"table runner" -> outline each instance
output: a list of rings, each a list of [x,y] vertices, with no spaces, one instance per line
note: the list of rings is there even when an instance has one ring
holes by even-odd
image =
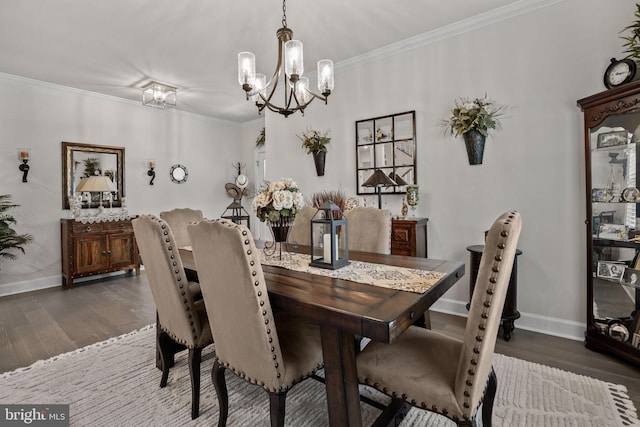
[[[310,266],[310,255],[290,252],[282,252],[282,260],[277,253],[270,256],[261,251],[261,264],[279,267],[319,275],[362,283],[394,289],[419,293],[424,293],[446,274],[438,272],[357,261],[351,260],[351,264],[336,270],[324,269]]]

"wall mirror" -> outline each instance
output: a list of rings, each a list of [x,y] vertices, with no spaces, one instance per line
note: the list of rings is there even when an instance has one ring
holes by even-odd
[[[415,110],[391,115],[356,121],[356,169],[357,195],[375,194],[378,188],[362,186],[377,168],[401,185],[381,188],[382,193],[391,194],[402,194],[406,192],[406,185],[416,185],[416,143]]]
[[[70,209],[69,198],[75,194],[75,189],[82,178],[94,175],[104,175],[112,179],[118,191],[111,194],[112,206],[119,207],[122,199],[125,195],[124,174],[124,147],[107,146],[67,142],[62,141],[62,205],[63,209]],[[100,204],[100,194],[91,194],[90,198],[83,200],[82,208],[97,208]]]
[[[186,167],[180,164],[176,164],[170,167],[170,176],[171,180],[175,183],[181,184],[187,181],[188,177],[188,172]]]

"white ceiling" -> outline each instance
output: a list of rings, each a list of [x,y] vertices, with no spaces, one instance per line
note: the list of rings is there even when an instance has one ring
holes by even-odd
[[[256,53],[257,71],[271,76],[275,67],[277,50],[276,30],[281,26],[282,2],[277,0],[0,0],[0,72],[137,101],[141,98],[141,86],[151,79],[178,86],[178,109],[237,122],[249,121],[258,117],[254,104],[245,100],[244,94],[237,81],[237,53],[246,50]],[[306,72],[314,71],[317,59],[330,58],[339,66],[340,62],[409,38],[434,31],[451,24],[527,1],[493,0],[290,0],[287,4],[287,26],[294,31],[294,38],[303,41]],[[335,91],[340,91],[340,79],[337,75]]]

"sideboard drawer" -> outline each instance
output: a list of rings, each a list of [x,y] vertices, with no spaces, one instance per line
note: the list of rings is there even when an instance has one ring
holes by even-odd
[[[78,222],[74,221],[71,226],[72,232],[75,234],[80,233],[103,232],[103,223],[90,223],[92,224]]]

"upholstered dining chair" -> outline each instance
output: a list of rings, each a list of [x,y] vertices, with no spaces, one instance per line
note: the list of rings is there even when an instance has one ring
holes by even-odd
[[[323,364],[319,327],[304,320],[272,311],[260,262],[260,255],[248,228],[223,219],[205,220],[187,227],[192,243],[195,262],[197,267],[204,300],[211,317],[210,322],[216,347],[212,378],[216,391],[220,409],[218,427],[225,427],[228,414],[228,398],[224,372],[227,368],[247,381],[261,386],[269,393],[271,426],[284,426],[286,393],[292,386],[312,376]]]
[[[308,246],[311,244],[310,237],[310,221],[317,211],[316,207],[310,206],[305,206],[297,212],[292,226],[287,239],[289,243]]]
[[[387,254],[391,254],[391,228],[392,224],[391,211],[384,209],[380,209],[372,207],[359,207],[345,211],[344,215],[348,222],[348,240],[349,250]]]
[[[172,231],[176,242],[179,248],[187,247],[191,245],[188,233],[187,232],[186,227],[190,222],[203,220],[203,211],[189,208],[176,208],[169,211],[160,212],[159,216],[168,224]]]
[[[189,287],[194,285],[187,280],[172,230],[164,220],[150,215],[144,215],[132,221],[134,231],[148,280],[157,309],[158,323],[158,336],[157,343],[162,363],[162,374],[160,387],[166,387],[173,354],[172,349],[174,341],[188,348],[188,360],[192,392],[192,406],[191,410],[192,420],[199,416],[200,374],[201,353],[202,349],[213,342],[208,319],[203,300],[195,300]]]
[[[389,344],[371,342],[357,355],[357,366],[359,381],[393,397],[390,408],[403,401],[417,407],[441,414],[453,420],[459,426],[477,426],[476,414],[482,402],[482,426],[490,427],[497,381],[492,362],[497,334],[521,227],[521,218],[518,212],[505,212],[494,222],[488,233],[472,299],[463,340],[458,340],[428,329],[411,326],[394,342]]]

